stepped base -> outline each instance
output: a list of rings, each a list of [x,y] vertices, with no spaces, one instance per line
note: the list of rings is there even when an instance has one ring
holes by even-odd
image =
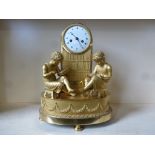
[[[52,117],[45,114],[40,113],[40,120],[44,121],[50,124],[65,125],[86,125],[97,124],[106,122],[110,120],[112,116],[112,112],[111,108],[110,108],[108,113],[102,116],[97,118],[81,119],[65,119]]]

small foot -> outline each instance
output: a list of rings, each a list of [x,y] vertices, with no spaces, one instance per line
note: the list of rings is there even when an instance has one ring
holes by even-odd
[[[74,97],[75,96],[77,95],[74,93],[70,93],[70,95]]]
[[[84,127],[80,125],[76,125],[75,127],[75,131],[81,131],[85,128]]]
[[[73,93],[74,91],[75,90],[70,88],[68,91],[69,93]]]

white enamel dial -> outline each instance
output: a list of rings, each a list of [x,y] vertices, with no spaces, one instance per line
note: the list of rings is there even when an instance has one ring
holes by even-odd
[[[90,33],[85,29],[87,28],[85,28],[80,25],[77,25],[73,26],[68,29],[67,30],[64,35],[64,42],[67,48],[71,51],[75,53],[80,53],[86,50],[88,47],[90,43]]]

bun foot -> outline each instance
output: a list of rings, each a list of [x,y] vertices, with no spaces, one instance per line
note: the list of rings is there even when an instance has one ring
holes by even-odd
[[[78,125],[75,126],[75,131],[82,131],[84,128],[84,126]]]

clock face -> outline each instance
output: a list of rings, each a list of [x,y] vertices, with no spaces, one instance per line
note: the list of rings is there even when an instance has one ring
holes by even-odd
[[[90,34],[87,29],[79,25],[75,25],[77,26],[73,26],[68,29],[67,30],[64,35],[64,42],[67,48],[74,53],[80,53],[86,50],[88,47],[90,43]]]

